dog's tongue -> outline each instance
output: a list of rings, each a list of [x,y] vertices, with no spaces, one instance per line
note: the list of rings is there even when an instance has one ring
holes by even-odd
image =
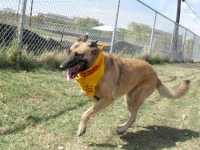
[[[73,76],[75,73],[75,69],[73,68],[68,70],[67,71],[67,79],[65,80],[70,81],[73,77]]]
[[[77,75],[79,67],[80,67],[80,64],[79,64],[74,67],[68,70],[67,71],[67,79],[65,80],[69,81]]]
[[[67,70],[67,76],[66,80],[69,81],[70,81],[70,77],[69,70]]]

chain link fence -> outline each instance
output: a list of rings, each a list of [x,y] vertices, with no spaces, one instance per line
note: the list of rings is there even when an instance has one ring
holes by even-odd
[[[9,47],[16,43],[17,47],[32,53],[37,56],[49,51],[59,51],[68,50],[71,45],[80,35],[88,33],[90,40],[98,40],[98,43],[106,46],[105,51],[116,53],[125,54],[131,57],[142,55],[148,55],[149,60],[154,55],[160,55],[167,58],[172,61],[189,61],[200,62],[200,37],[189,30],[180,25],[176,25],[176,23],[139,1],[135,0],[100,0],[102,1],[96,0],[0,0],[0,48]]]

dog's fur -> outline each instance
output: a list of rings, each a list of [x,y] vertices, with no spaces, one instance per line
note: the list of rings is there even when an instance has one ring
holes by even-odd
[[[173,99],[179,98],[185,94],[188,89],[190,81],[186,80],[182,82],[182,83],[178,89],[170,89],[163,85],[158,77],[156,72],[150,64],[143,60],[130,58],[121,58],[112,54],[107,53],[103,53],[105,57],[104,62],[105,67],[104,70],[104,74],[97,84],[95,90],[95,97],[90,97],[95,103],[94,105],[82,114],[81,119],[79,126],[77,135],[79,136],[85,133],[86,129],[87,122],[91,116],[93,116],[113,102],[115,99],[125,95],[125,104],[127,108],[130,113],[130,117],[128,121],[123,124],[117,126],[117,134],[123,134],[131,125],[135,121],[137,112],[143,103],[145,99],[153,93],[156,88],[160,94],[160,95],[168,98]],[[101,51],[97,48],[97,41],[93,42],[87,42],[88,36],[86,35],[80,37],[71,47],[67,59],[59,67],[64,70],[68,70],[75,65],[81,62],[84,62],[84,66],[78,71],[83,71],[89,68],[93,63]]]

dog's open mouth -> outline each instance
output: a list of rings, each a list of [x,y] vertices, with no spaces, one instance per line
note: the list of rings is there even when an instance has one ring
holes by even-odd
[[[67,70],[67,81],[69,81],[77,76],[78,73],[81,72],[84,67],[85,63],[83,62],[81,62],[79,63],[73,67]]]

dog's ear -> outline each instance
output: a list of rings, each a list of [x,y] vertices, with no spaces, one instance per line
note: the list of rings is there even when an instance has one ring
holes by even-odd
[[[81,35],[77,41],[78,41],[81,42],[79,41],[86,42],[88,38],[88,35],[82,35],[82,37]]]
[[[98,47],[97,42],[99,41],[92,41],[90,45],[91,51],[93,55],[96,55],[98,51],[97,45]]]
[[[99,41],[92,41],[90,45],[91,49],[93,47],[97,47],[97,42]]]

